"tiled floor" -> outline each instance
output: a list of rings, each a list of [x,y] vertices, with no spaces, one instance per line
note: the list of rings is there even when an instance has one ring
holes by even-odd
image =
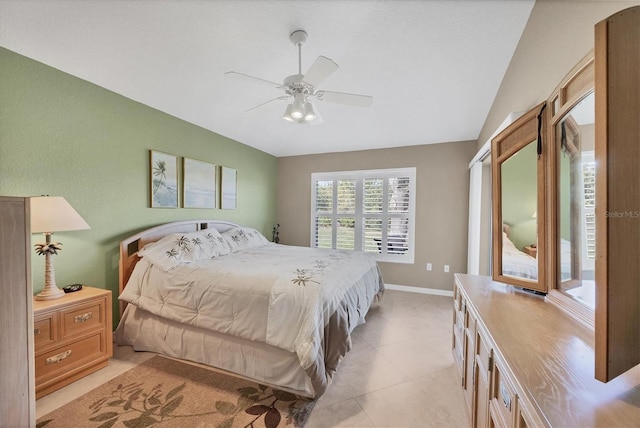
[[[355,329],[353,336],[353,347],[340,366],[331,386],[325,395],[318,400],[306,427],[465,427],[470,425],[464,407],[464,400],[451,355],[451,337],[452,305],[451,298],[391,290],[387,290],[381,303],[373,305],[367,317],[367,323]],[[147,359],[154,354],[133,352],[130,347],[116,347],[109,366],[37,401],[36,408],[38,418]]]

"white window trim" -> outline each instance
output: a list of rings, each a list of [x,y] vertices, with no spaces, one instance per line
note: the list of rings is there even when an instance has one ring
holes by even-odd
[[[415,259],[415,220],[416,198],[416,167],[408,167],[404,168],[394,168],[384,169],[326,172],[311,173],[311,207],[310,240],[311,246],[315,246],[316,238],[315,234],[316,200],[316,182],[326,180],[335,182],[340,179],[356,179],[356,210],[355,215],[351,214],[347,215],[336,214],[335,209],[333,213],[325,215],[331,217],[334,224],[338,217],[355,216],[356,220],[354,230],[355,236],[362,236],[362,220],[364,216],[362,211],[363,185],[363,180],[369,178],[390,178],[402,176],[409,177],[410,181],[409,209],[408,242],[407,252],[402,255],[385,254],[369,252],[376,261],[395,263],[413,264]],[[337,208],[337,186],[334,185],[333,196],[333,206]],[[362,240],[356,238],[355,245],[355,250],[362,250]],[[336,247],[336,227],[332,231],[332,248]],[[384,190],[385,199],[387,194],[387,188],[385,185]],[[383,241],[382,245],[387,244]]]

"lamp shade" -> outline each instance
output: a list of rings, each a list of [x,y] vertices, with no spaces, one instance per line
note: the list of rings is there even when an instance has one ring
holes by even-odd
[[[90,229],[90,227],[87,223],[73,208],[63,197],[42,196],[40,197],[30,197],[31,215],[31,233],[48,233],[62,231],[66,231]]]
[[[294,122],[294,119],[291,114],[293,107],[291,103],[288,105],[282,118],[287,121],[290,122]]]
[[[313,121],[316,117],[316,113],[313,105],[311,102],[307,102],[306,104],[305,102],[305,107],[304,120],[308,122]]]
[[[303,117],[304,113],[304,100],[299,96],[295,96],[294,98],[292,111],[290,112],[291,116],[295,119],[299,119]]]

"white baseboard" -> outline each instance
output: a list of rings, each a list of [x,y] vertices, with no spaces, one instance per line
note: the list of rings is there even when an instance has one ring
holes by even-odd
[[[444,296],[453,297],[453,291],[437,289],[425,288],[419,287],[390,284],[385,283],[385,287],[386,289],[425,294]]]

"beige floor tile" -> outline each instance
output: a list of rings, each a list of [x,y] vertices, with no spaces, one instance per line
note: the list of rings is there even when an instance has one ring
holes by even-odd
[[[412,332],[408,330],[401,325],[397,325],[382,317],[368,318],[366,323],[355,329],[353,333],[356,338],[364,340],[373,347],[377,347],[412,339]]]
[[[334,377],[331,385],[325,394],[319,401],[318,405],[329,405],[351,399],[367,393],[401,383],[411,379],[395,365],[369,345],[354,347],[342,361]]]
[[[357,401],[376,427],[410,428],[425,427],[465,427],[469,425],[463,402],[462,390],[457,387],[457,375],[455,367],[451,366],[426,376],[392,387],[371,393],[357,399]]]
[[[410,378],[414,378],[424,376],[447,367],[453,363],[450,341],[443,345],[442,341],[414,340],[409,340],[380,347],[376,350],[386,358],[403,373]]]
[[[375,427],[371,421],[364,412],[355,399],[351,399],[328,406],[321,406],[319,402],[312,412],[305,428],[358,428]]]

